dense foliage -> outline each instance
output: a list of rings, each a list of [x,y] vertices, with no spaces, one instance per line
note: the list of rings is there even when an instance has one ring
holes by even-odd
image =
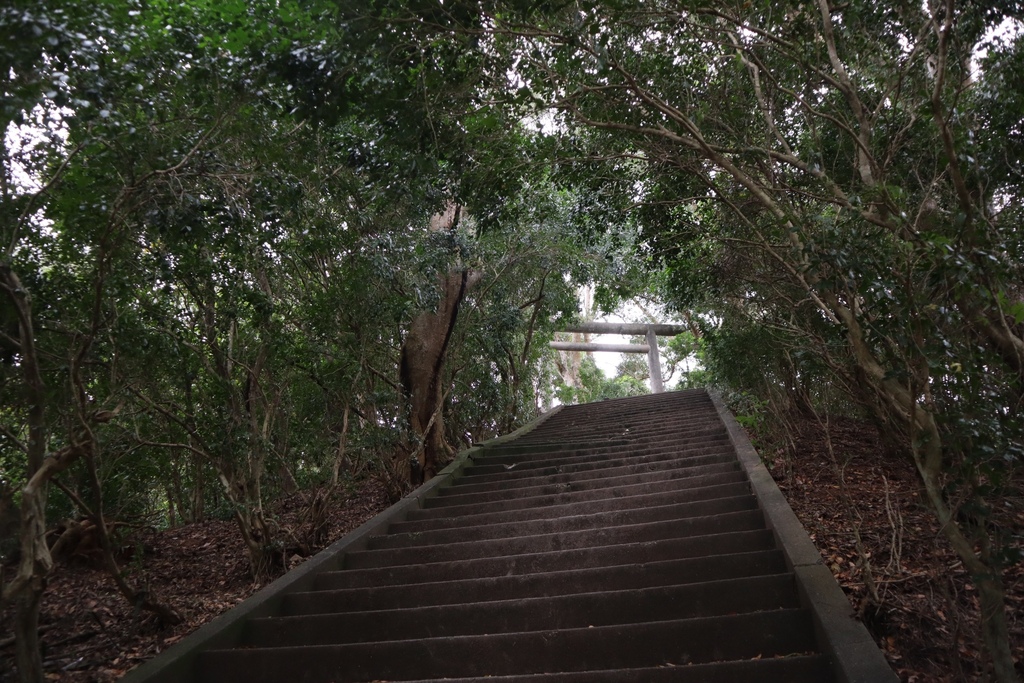
[[[187,521],[218,514],[236,519],[257,577],[270,575],[288,544],[311,547],[316,539],[280,529],[265,506],[277,493],[372,471],[390,480],[397,496],[438,454],[513,428],[554,393],[554,360],[543,352],[558,322],[576,313],[576,285],[594,280],[606,300],[657,290],[693,329],[670,348],[675,361],[699,353],[706,366],[680,381],[718,383],[775,412],[837,410],[865,413],[918,473],[929,505],[980,591],[985,639],[997,681],[1015,681],[1001,582],[1003,569],[1020,558],[1021,539],[994,521],[995,510],[1019,487],[1024,431],[1024,259],[1021,220],[1024,94],[1019,7],[973,3],[711,3],[664,0],[558,3],[167,0],[9,2],[0,12],[3,151],[0,185],[0,495],[21,510],[18,572],[3,593],[19,605],[19,632],[30,633],[51,558],[43,533],[58,518],[91,519],[109,548],[108,519]],[[580,365],[585,382],[560,388],[562,400],[587,400],[642,391],[642,369],[625,364],[613,382]],[[110,557],[107,568],[125,596],[173,621],[175,615]],[[404,374],[415,341],[439,351],[424,388]],[[18,645],[24,679],[40,677],[31,635]]]
[[[537,363],[556,319],[575,312],[574,279],[591,277],[589,249],[570,230],[572,198],[554,187],[544,167],[517,158],[538,143],[520,121],[500,111],[467,109],[485,93],[478,80],[485,63],[465,58],[464,38],[386,31],[377,44],[355,24],[383,25],[386,16],[350,16],[344,8],[272,2],[58,2],[8,4],[1,11],[5,140],[2,173],[2,356],[0,470],[5,520],[20,506],[22,524],[5,524],[3,553],[20,564],[3,594],[18,605],[19,668],[26,681],[40,677],[34,619],[49,567],[75,534],[96,533],[112,579],[127,599],[173,623],[179,615],[145,589],[145,577],[120,566],[113,551],[118,523],[176,524],[216,516],[236,519],[256,578],[278,572],[287,554],[315,548],[324,495],[312,497],[307,528],[284,530],[268,512],[271,500],[298,487],[335,487],[369,473],[389,480],[396,497],[406,490],[421,434],[409,429],[407,388],[399,382],[398,361],[412,321],[443,304],[436,282],[454,268],[473,271],[482,282],[464,301],[446,349],[443,440],[453,449],[508,430],[536,414]],[[467,208],[457,230],[430,231],[430,217],[453,201]],[[46,531],[61,523],[65,536],[47,542]],[[395,56],[419,50],[418,64]]]
[[[554,12],[514,9],[498,16],[495,36],[517,57],[522,91],[559,111],[568,139],[589,158],[611,164],[637,205],[649,253],[667,269],[671,300],[705,320],[704,349],[712,376],[778,410],[863,409],[913,464],[942,530],[979,587],[984,633],[997,680],[1016,680],[1000,576],[1005,567],[1020,560],[1020,538],[992,518],[1019,486],[1024,432],[1024,302],[1020,220],[1022,119],[1020,72],[1020,25],[1009,18],[1021,8],[947,3],[848,3],[838,6],[804,3],[633,2],[572,4]]]

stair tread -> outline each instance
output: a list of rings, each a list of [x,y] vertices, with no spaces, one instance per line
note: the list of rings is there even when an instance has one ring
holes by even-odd
[[[758,503],[751,493],[732,497],[645,507],[620,509],[616,508],[585,514],[567,515],[551,518],[524,520],[454,528],[433,528],[428,526],[410,531],[401,531],[393,525],[388,534],[371,540],[372,548],[396,547],[404,545],[425,545],[450,542],[462,542],[574,531],[593,530],[607,525],[612,527],[647,522],[676,520],[756,509]]]
[[[690,466],[684,466],[669,470],[626,474],[591,480],[570,478],[564,481],[554,478],[548,483],[479,492],[466,491],[457,486],[447,487],[440,492],[440,498],[445,501],[457,500],[464,503],[516,499],[522,496],[535,496],[570,491],[580,491],[636,485],[657,482],[684,480],[706,475],[739,472],[739,464],[735,460],[731,462],[722,462]]]
[[[672,667],[665,666],[642,668],[535,674],[465,678],[419,679],[405,683],[685,683],[736,683],[740,681],[763,683],[821,683],[830,679],[829,661],[824,655],[791,655],[777,658],[719,662]]]
[[[483,526],[566,516],[593,514],[607,510],[617,510],[622,511],[651,506],[697,503],[750,494],[750,486],[742,481],[736,483],[682,490],[673,490],[657,493],[638,493],[578,502],[508,510],[498,512],[448,516],[443,513],[449,508],[439,507],[410,511],[405,520],[393,523],[390,528],[398,532],[427,529],[456,528],[466,526]]]
[[[779,609],[748,614],[570,629],[398,640],[368,643],[250,648],[206,651],[199,655],[206,680],[223,680],[223,671],[230,671],[235,677],[244,675],[249,682],[289,680],[294,676],[296,662],[302,661],[303,680],[406,680],[424,676],[445,677],[519,674],[611,668],[671,666],[812,652],[814,640],[809,614],[799,609]]]
[[[433,497],[423,501],[426,508],[444,507],[475,506],[470,513],[506,506],[510,509],[516,509],[563,503],[575,500],[593,500],[642,493],[677,490],[746,481],[746,475],[737,468],[726,471],[714,473],[695,473],[687,477],[658,479],[653,481],[607,482],[598,487],[574,487],[563,485],[543,490],[538,488],[524,491],[519,495],[503,499],[496,499],[485,495]]]
[[[582,470],[562,471],[561,467],[546,467],[538,474],[508,471],[508,476],[488,481],[472,481],[470,477],[460,478],[459,482],[443,489],[442,495],[474,493],[489,491],[509,491],[541,485],[548,485],[566,482],[578,482],[619,477],[637,474],[648,474],[683,469],[698,468],[707,465],[733,464],[736,458],[718,454],[684,458],[667,458],[663,460],[640,462],[631,462],[627,459],[609,461],[605,467]],[[530,476],[518,476],[526,474]]]
[[[763,528],[764,520],[760,509],[735,512],[697,517],[565,532],[547,533],[525,536],[394,548],[368,549],[360,557],[365,561],[371,554],[378,553],[377,557],[396,564],[501,556],[610,545],[630,541],[661,540],[698,535]]]

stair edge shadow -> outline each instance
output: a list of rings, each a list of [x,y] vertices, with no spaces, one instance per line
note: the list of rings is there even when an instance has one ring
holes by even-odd
[[[438,489],[458,479],[464,469],[488,447],[510,441],[534,430],[562,410],[563,406],[556,406],[515,431],[475,445],[460,452],[452,462],[431,479],[388,508],[353,530],[294,569],[289,571],[237,605],[203,625],[167,649],[132,669],[120,679],[120,683],[183,683],[195,679],[194,666],[202,652],[212,649],[230,648],[242,642],[246,623],[249,619],[276,615],[287,594],[310,589],[320,572],[341,566],[346,552],[365,549],[371,537],[387,533],[390,524],[404,519],[409,510],[421,508],[423,500],[436,495]]]
[[[855,616],[851,605],[829,569],[825,566],[817,549],[760,458],[746,434],[718,393],[708,390],[709,394],[734,446],[739,461],[749,480],[768,528],[773,534],[789,568],[795,575],[800,603],[810,611],[820,651],[829,658],[836,683],[899,683],[898,678],[865,626]]]

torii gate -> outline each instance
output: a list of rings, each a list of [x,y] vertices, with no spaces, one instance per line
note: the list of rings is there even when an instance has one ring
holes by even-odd
[[[687,330],[683,325],[659,324],[637,324],[590,322],[566,327],[558,331],[570,333],[613,334],[634,336],[641,335],[646,336],[647,344],[609,344],[550,341],[550,347],[557,350],[570,351],[637,353],[648,353],[652,393],[660,393],[664,391],[657,340],[657,336],[674,336]]]

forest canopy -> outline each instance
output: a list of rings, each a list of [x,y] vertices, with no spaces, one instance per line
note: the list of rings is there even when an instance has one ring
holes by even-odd
[[[604,2],[260,0],[13,0],[0,9],[3,154],[0,175],[0,510],[16,510],[7,552],[19,560],[2,596],[18,606],[18,667],[25,680],[41,679],[35,619],[52,558],[45,531],[62,518],[90,519],[107,548],[114,519],[158,519],[172,525],[216,515],[235,520],[259,579],[279,571],[285,538],[265,512],[269,501],[294,488],[337,485],[369,471],[388,480],[396,497],[436,472],[459,449],[519,426],[552,401],[639,391],[626,367],[615,385],[567,386],[547,345],[558,327],[579,317],[577,290],[591,284],[605,308],[637,295],[660,301],[692,330],[673,344],[676,359],[699,355],[703,366],[680,380],[750,400],[772,415],[837,413],[865,417],[917,474],[929,508],[978,589],[984,640],[996,681],[1015,681],[1002,573],[1021,558],[1021,532],[998,525],[992,515],[1019,495],[1024,438],[1024,49],[1018,3],[608,1]],[[127,599],[171,622],[178,616],[110,557],[110,573]]]

